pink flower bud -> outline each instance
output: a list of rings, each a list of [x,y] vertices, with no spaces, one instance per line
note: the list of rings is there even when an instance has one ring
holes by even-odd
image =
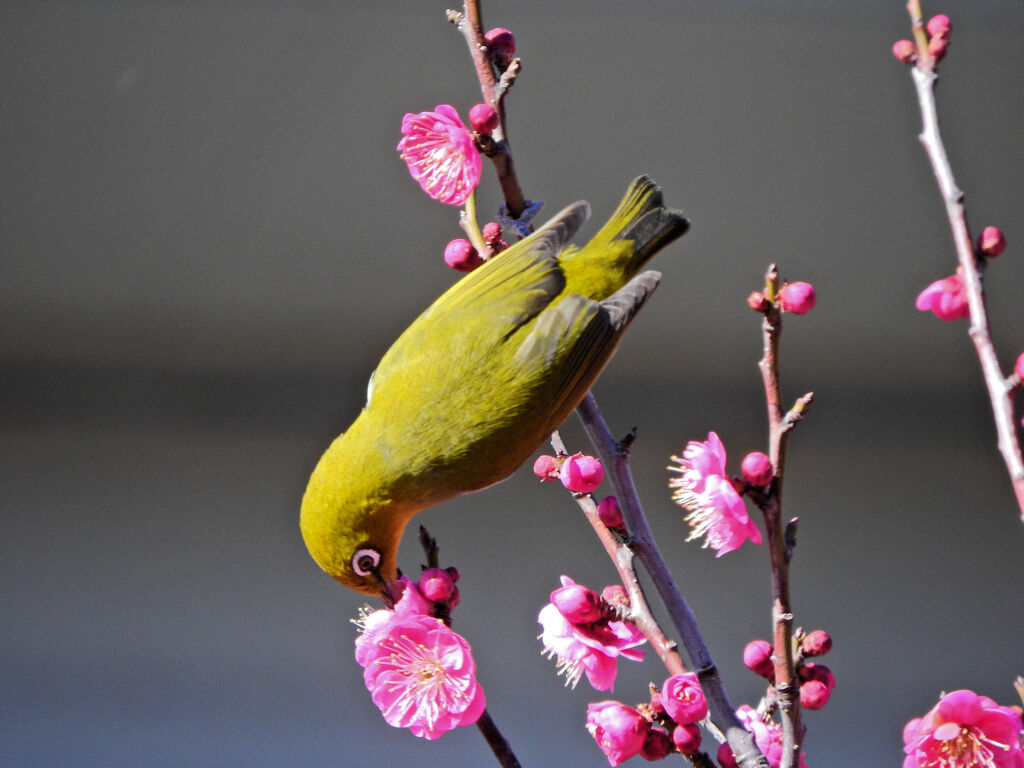
[[[630,604],[629,598],[625,588],[620,584],[606,586],[601,593],[601,597],[604,602],[614,607],[628,608]]]
[[[802,682],[814,680],[824,683],[830,692],[835,687],[836,681],[834,676],[828,667],[824,665],[811,662],[804,664],[798,668],[798,676]]]
[[[589,704],[587,711],[587,728],[613,767],[639,753],[645,742],[651,724],[634,708],[611,700]]]
[[[722,768],[739,768],[739,766],[728,743],[722,743],[719,747],[716,757],[717,761]]]
[[[748,297],[747,302],[751,309],[760,312],[765,312],[769,309],[770,304],[762,292],[758,291],[753,291]]]
[[[1024,353],[1023,352],[1017,359],[1014,370],[1019,377],[1024,381]]]
[[[483,263],[477,251],[469,241],[463,238],[458,238],[450,241],[445,249],[444,258],[447,264],[454,269],[463,272],[471,272]]]
[[[663,705],[669,717],[680,725],[695,723],[703,719],[708,713],[708,707],[702,690],[695,673],[690,672],[674,675],[666,680],[661,691]]]
[[[915,45],[912,41],[903,39],[896,42],[893,46],[893,55],[904,64],[911,65],[915,63],[917,58]]]
[[[602,523],[611,528],[620,529],[624,528],[624,522],[620,507],[615,496],[607,496],[598,504],[597,511],[598,516]]]
[[[951,33],[952,26],[949,17],[943,13],[930,18],[926,26],[929,36],[936,38],[948,39]]]
[[[940,319],[944,321],[950,321],[971,316],[965,284],[959,271],[953,275],[934,282],[922,291],[916,299],[916,308],[923,311],[931,311]]]
[[[684,755],[689,755],[697,752],[700,747],[701,741],[701,734],[699,729],[696,725],[690,724],[679,724],[673,731],[672,740],[677,750]]]
[[[993,226],[989,226],[984,228],[979,239],[979,250],[986,256],[992,258],[997,257],[1004,251],[1006,243],[1005,238],[1002,232],[999,228]]]
[[[550,601],[565,618],[572,624],[584,624],[591,623],[599,619],[602,613],[601,597],[595,592],[584,585],[573,583],[555,590],[550,595]]]
[[[823,630],[816,630],[806,634],[800,646],[805,657],[813,657],[825,655],[832,648],[832,640],[829,634]]]
[[[424,597],[434,602],[445,602],[451,594],[454,584],[447,571],[436,568],[428,568],[420,575],[419,586],[420,590]]]
[[[749,642],[744,648],[743,661],[746,666],[757,674],[771,681],[774,677],[774,666],[771,658],[773,650],[770,643],[762,639],[758,639]]]
[[[559,473],[560,461],[556,457],[548,455],[541,455],[536,459],[533,469],[535,475],[543,481],[549,481],[557,479]]]
[[[786,283],[779,292],[779,300],[782,310],[797,314],[804,314],[812,309],[816,302],[816,294],[812,285],[805,282]]]
[[[663,759],[673,752],[674,748],[673,741],[665,731],[658,728],[651,728],[648,732],[641,750],[641,754],[647,761],[654,761]]]
[[[768,486],[773,477],[773,468],[769,457],[765,454],[761,452],[750,452],[743,460],[741,467],[744,479],[752,485],[760,487]]]
[[[471,108],[468,116],[471,129],[476,132],[482,134],[489,134],[499,126],[499,118],[495,110],[489,104],[483,103],[478,103]]]
[[[458,570],[455,566],[450,566],[445,569],[451,578],[453,583],[458,582],[461,576]]]
[[[936,62],[941,61],[944,57],[950,41],[946,38],[934,37],[929,40],[928,47],[929,52]]]
[[[493,247],[501,241],[502,231],[500,225],[496,222],[489,222],[482,227],[482,235],[484,242],[488,245]]]
[[[447,602],[449,609],[455,609],[458,605],[460,603],[461,597],[460,591],[458,587],[453,585],[449,596]]]
[[[809,710],[814,710],[822,708],[828,701],[831,694],[826,684],[817,680],[810,680],[803,683],[800,687],[800,702],[802,707]]]
[[[590,493],[600,485],[604,475],[603,467],[597,458],[580,454],[568,457],[563,463],[559,471],[559,479],[566,488],[575,493]]]
[[[502,70],[507,68],[513,57],[516,49],[515,38],[509,30],[502,28],[494,28],[484,33],[484,39],[497,66]]]

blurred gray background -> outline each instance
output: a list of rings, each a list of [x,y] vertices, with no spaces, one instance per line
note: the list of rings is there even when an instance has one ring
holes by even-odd
[[[304,551],[296,520],[305,481],[323,448],[359,412],[370,370],[399,331],[457,276],[440,261],[444,242],[458,235],[455,211],[423,196],[395,152],[402,114],[450,102],[463,113],[480,98],[463,39],[444,21],[444,2],[20,2],[0,3],[0,448],[2,613],[0,763],[6,766],[480,766],[494,763],[476,729],[459,729],[433,744],[387,726],[371,702],[351,653],[358,598],[323,575]],[[785,510],[802,521],[791,577],[798,624],[831,631],[837,690],[826,709],[807,714],[809,766],[900,765],[902,724],[931,707],[941,691],[967,687],[1011,705],[1013,676],[1021,672],[1021,557],[1024,541],[965,321],[946,324],[913,308],[918,291],[956,266],[942,206],[917,136],[919,120],[911,79],[889,48],[910,30],[903,2],[486,2],[485,24],[513,29],[525,68],[508,101],[510,138],[526,196],[546,201],[545,216],[582,197],[603,221],[634,174],[650,172],[693,221],[692,232],[655,261],[665,279],[594,392],[614,432],[639,428],[632,466],[654,530],[698,618],[735,703],[755,702],[762,688],[739,661],[743,644],[770,631],[766,551],[749,547],[719,560],[692,543],[666,488],[668,456],[714,429],[724,438],[734,470],[745,452],[765,447],[758,318],[744,304],[774,260],[788,279],[814,282],[820,303],[807,317],[786,317],[782,357],[786,401],[813,388],[818,402],[792,438]],[[464,575],[456,626],[472,643],[491,710],[526,766],[607,764],[582,726],[587,702],[607,698],[585,686],[566,691],[540,652],[536,614],[562,572],[600,588],[614,573],[570,499],[524,469],[502,485],[419,516]],[[942,130],[975,227],[1002,225],[1011,245],[987,272],[992,324],[1006,368],[1023,348],[1024,210],[1024,5],[1017,1],[928,2],[926,10],[950,14],[955,28],[939,90]],[[665,675],[655,660],[622,667],[614,697],[633,703]],[[486,166],[478,203],[486,215],[499,201],[492,169]],[[400,560],[412,572],[422,557],[410,536]],[[586,446],[574,421],[563,432],[573,449]]]

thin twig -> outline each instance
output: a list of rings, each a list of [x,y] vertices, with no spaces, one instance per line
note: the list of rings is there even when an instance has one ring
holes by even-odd
[[[600,519],[597,513],[597,506],[591,494],[572,494],[604,547],[616,569],[629,597],[630,605],[628,614],[623,617],[631,622],[644,634],[671,675],[679,674],[687,671],[674,641],[670,640],[654,616],[639,581],[634,565],[634,556],[630,548],[618,540],[615,535]],[[564,443],[556,430],[551,437],[551,444],[558,455],[567,454]]]
[[[940,133],[934,92],[937,76],[933,58],[922,58],[919,50],[918,64],[911,69],[922,117],[922,129],[919,138],[931,163],[947,213],[967,295],[970,318],[969,334],[975,346],[993,410],[998,446],[1007,468],[1023,521],[1024,517],[1024,462],[1016,430],[1012,397],[1017,384],[1016,376],[1006,377],[1002,372],[991,336],[982,276],[986,260],[976,252],[967,222],[963,192],[957,187]],[[920,0],[910,0],[908,7],[916,37],[922,36]]]
[[[500,732],[486,708],[476,723],[478,729],[484,737],[491,748],[499,763],[504,768],[521,768],[520,764],[512,750],[510,745]]]
[[[779,273],[773,263],[766,272],[764,296],[770,302],[763,321],[763,356],[759,363],[765,391],[769,429],[769,453],[774,475],[767,494],[753,497],[762,511],[766,527],[770,560],[773,600],[773,652],[775,700],[780,712],[783,728],[783,752],[779,768],[792,768],[800,764],[800,752],[803,739],[799,691],[793,645],[793,614],[790,600],[788,570],[793,544],[793,528],[782,523],[782,495],[788,434],[800,419],[813,400],[813,393],[806,394],[786,413],[782,407],[778,354],[781,325],[781,312],[775,300],[779,289]]]
[[[448,10],[447,19],[458,28],[466,40],[474,65],[484,102],[490,105],[499,116],[499,125],[491,134],[492,141],[485,141],[485,153],[493,162],[509,214],[512,218],[519,218],[526,208],[527,204],[517,178],[507,137],[504,99],[521,69],[519,58],[514,59],[500,76],[496,75],[494,63],[484,39],[479,0],[466,0],[462,12]]]
[[[642,562],[666,608],[690,660],[690,665],[696,672],[709,707],[712,721],[726,737],[728,743],[741,768],[768,768],[769,763],[757,748],[752,735],[744,729],[729,700],[714,662],[698,628],[695,617],[682,595],[655,542],[640,504],[628,463],[628,448],[615,440],[603,419],[592,394],[588,393],[578,408],[577,412],[598,455],[608,472],[622,511],[628,534],[626,544]]]

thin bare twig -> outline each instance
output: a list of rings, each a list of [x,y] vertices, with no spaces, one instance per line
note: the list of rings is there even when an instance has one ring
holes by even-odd
[[[783,526],[781,508],[787,439],[788,435],[813,400],[813,393],[807,393],[786,413],[782,407],[778,352],[781,329],[781,311],[775,301],[779,288],[779,275],[773,263],[766,272],[764,296],[769,302],[763,321],[763,356],[759,363],[765,391],[769,429],[769,455],[775,475],[766,494],[752,496],[762,511],[765,521],[769,550],[773,599],[773,652],[775,700],[781,715],[783,730],[783,753],[779,768],[793,768],[799,764],[803,733],[793,642],[793,615],[789,593],[788,567],[791,559],[795,526]]]
[[[1023,522],[1024,518],[1024,464],[1015,424],[1012,396],[1019,383],[1018,377],[1003,375],[992,341],[982,278],[986,260],[976,252],[967,222],[963,192],[957,187],[940,132],[934,91],[938,76],[935,70],[935,60],[927,53],[927,41],[922,27],[920,0],[910,0],[907,5],[918,48],[918,62],[911,70],[922,117],[922,129],[919,138],[931,163],[947,213],[968,299],[970,318],[969,334],[975,346],[993,410],[998,446],[1007,468]]]
[[[587,393],[577,412],[598,455],[608,472],[622,511],[627,530],[626,544],[644,565],[667,610],[704,692],[713,722],[725,736],[740,768],[768,768],[769,763],[756,746],[752,734],[745,730],[729,700],[714,662],[700,632],[694,615],[683,597],[656,544],[639,501],[628,463],[628,446],[614,440],[591,393]]]

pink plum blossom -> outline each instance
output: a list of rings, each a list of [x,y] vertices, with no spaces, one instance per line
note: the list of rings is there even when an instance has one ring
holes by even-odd
[[[664,683],[661,692],[662,705],[670,718],[679,725],[686,725],[698,722],[708,715],[708,706],[696,674],[692,672],[687,672],[670,676]]]
[[[549,603],[539,612],[538,621],[543,627],[540,638],[548,657],[556,657],[556,668],[559,674],[565,674],[567,685],[575,686],[584,673],[593,687],[598,690],[612,690],[617,670],[617,661],[620,656],[633,661],[643,661],[644,652],[635,648],[646,641],[642,633],[633,625],[626,622],[604,618],[588,623],[574,623],[561,612],[555,603]],[[575,586],[575,582],[567,576],[561,576],[563,587]]]
[[[634,708],[615,701],[609,700],[588,705],[586,727],[608,759],[610,765],[615,766],[639,753],[642,749],[651,724]]]
[[[906,757],[902,765],[906,768],[1024,768],[1024,751],[1021,746],[1022,720],[1018,712],[968,690],[958,690],[944,695],[930,712],[907,723],[903,733]]]
[[[438,105],[434,112],[408,113],[403,117],[401,129],[403,136],[397,147],[411,174],[427,194],[443,203],[462,206],[478,184],[482,168],[482,163],[471,134],[451,105]]]
[[[414,735],[435,740],[452,728],[475,723],[485,709],[485,696],[475,677],[475,665],[469,644],[437,618],[414,613],[404,614],[388,611],[378,611],[373,613],[372,652],[367,652],[367,645],[357,646],[357,658],[364,666],[364,682],[389,725],[409,728]],[[392,614],[381,622],[375,616],[382,613]]]
[[[672,471],[679,472],[681,477],[673,478],[668,485],[675,489],[673,499],[691,512],[686,518],[692,529],[688,541],[705,536],[704,546],[713,548],[719,557],[738,548],[748,539],[756,545],[761,545],[761,534],[749,516],[744,502],[725,473],[726,454],[724,447],[716,433],[710,431],[706,442],[689,441],[681,457],[671,457],[680,466],[668,467]]]
[[[969,309],[966,290],[962,275],[958,273],[932,283],[919,295],[916,301],[916,308],[922,311],[932,311],[940,320],[949,321],[969,317]]]

